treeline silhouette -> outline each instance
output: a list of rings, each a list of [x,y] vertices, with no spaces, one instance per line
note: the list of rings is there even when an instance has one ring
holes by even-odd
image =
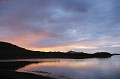
[[[58,52],[60,51],[56,52],[46,52],[36,51],[28,50],[24,48],[19,47],[10,43],[4,42],[0,42],[0,59],[21,59],[36,58],[72,58],[76,59],[91,58],[105,58],[110,57],[113,55],[107,52],[99,52],[92,54],[90,54],[82,52],[69,51],[67,52]]]

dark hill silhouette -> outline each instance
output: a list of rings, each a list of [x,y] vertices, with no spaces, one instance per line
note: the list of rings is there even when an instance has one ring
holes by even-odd
[[[10,43],[4,42],[0,42],[0,52],[4,54],[8,54],[11,53],[9,54],[15,53],[19,53],[17,52],[23,53],[29,51],[29,50],[24,49],[26,48],[19,47]]]
[[[27,56],[30,52],[33,52],[31,51],[21,47],[19,47],[10,43],[4,42],[0,42],[0,59],[8,58],[12,59],[10,58],[21,58],[19,57],[23,58]]]
[[[112,54],[105,52],[99,52],[94,54],[90,54],[82,52],[83,53],[78,52],[74,52],[76,51],[70,53],[66,52],[44,52],[36,51],[28,50],[24,48],[14,45],[10,43],[4,42],[0,42],[0,59],[15,59],[30,58],[72,58],[76,59],[89,58],[105,58],[113,56],[112,55]]]

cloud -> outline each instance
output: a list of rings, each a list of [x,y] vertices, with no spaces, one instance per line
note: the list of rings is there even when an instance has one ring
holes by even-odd
[[[90,48],[94,48],[95,51],[97,46],[98,49],[104,49],[104,47],[108,47],[112,45],[119,45],[120,29],[119,25],[120,25],[120,18],[119,14],[120,12],[119,7],[120,9],[119,3],[120,5],[119,0],[99,0],[101,1],[95,0],[34,0],[15,0],[17,1],[11,0],[12,1],[6,0],[1,0],[0,3],[0,40],[4,41],[8,41],[19,45],[24,47],[31,48],[44,49],[51,48],[51,50],[57,50],[56,46],[57,47],[61,49],[64,48],[64,50],[72,49],[80,51],[81,50],[85,48],[83,47]],[[110,42],[115,41],[117,42],[114,44]],[[102,40],[108,41],[107,43]],[[104,43],[100,45],[99,43]]]

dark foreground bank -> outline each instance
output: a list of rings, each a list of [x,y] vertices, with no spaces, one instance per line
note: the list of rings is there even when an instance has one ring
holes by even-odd
[[[38,75],[40,76],[28,73],[18,72],[14,71],[17,70],[19,68],[20,68],[31,63],[34,63],[32,62],[0,62],[0,79],[53,79],[55,78],[51,78],[46,76]],[[36,62],[35,61],[35,63],[36,63]]]
[[[42,76],[38,75],[40,76],[28,73],[17,72],[13,71],[1,70],[0,71],[0,79],[53,79],[55,78],[51,78],[46,76]]]

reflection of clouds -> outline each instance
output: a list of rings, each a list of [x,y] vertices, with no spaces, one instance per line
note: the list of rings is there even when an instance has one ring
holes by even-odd
[[[65,59],[59,59],[59,61],[56,59],[49,60],[48,58],[48,61],[44,61],[44,60],[40,62],[40,60],[38,63],[34,63],[26,66],[18,70],[26,69],[27,70],[33,70],[31,69],[35,70],[33,69],[38,70],[44,68],[62,68],[60,67],[65,68],[71,69],[72,68],[76,70],[79,69],[99,69],[97,70],[101,69],[99,70],[103,69],[101,70],[107,70],[111,69],[112,66],[113,70],[115,68],[119,68],[120,64],[118,61],[119,61],[119,57],[118,59],[113,57],[114,58],[102,59],[95,59],[97,58],[89,59],[76,59],[78,60],[73,59],[69,59],[63,60]],[[58,61],[53,61],[56,60]]]
[[[17,71],[19,71],[19,72],[29,72],[29,73],[40,74],[42,73],[44,76],[45,74],[49,74],[53,76],[53,75],[56,75],[57,76],[58,75],[77,79],[77,78],[85,78],[86,79],[100,79],[102,78],[105,79],[108,78],[108,79],[117,79],[118,76],[120,72],[120,63],[119,60],[120,60],[119,56],[114,56],[112,58],[108,58],[108,59],[96,59],[96,58],[93,58],[93,59],[77,59],[76,61],[75,59],[60,59],[60,61],[59,62],[57,62],[56,61],[54,62],[54,58],[53,61],[51,61],[49,62],[49,61],[46,62],[46,61],[44,61],[41,63],[40,61],[39,63],[34,63],[26,66],[17,70]],[[47,73],[42,73],[42,72],[47,72]],[[42,71],[42,72],[39,72]]]

